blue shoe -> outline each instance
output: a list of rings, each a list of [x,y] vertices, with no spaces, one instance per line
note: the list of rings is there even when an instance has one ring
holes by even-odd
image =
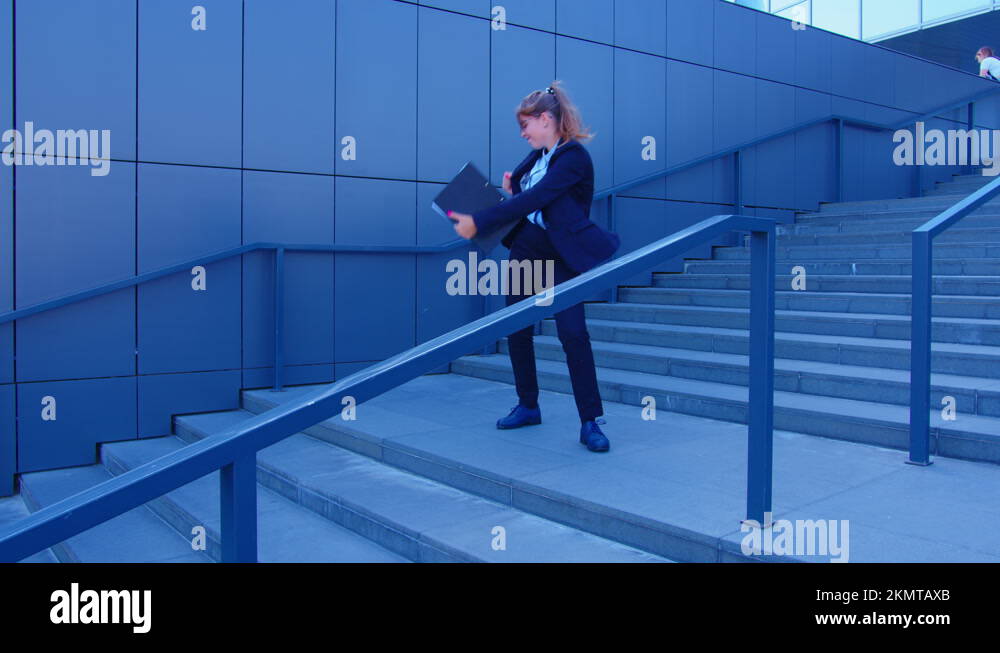
[[[599,422],[591,420],[583,423],[581,427],[580,436],[580,443],[586,445],[589,450],[595,452],[605,452],[609,450],[610,446],[609,440],[603,433],[597,423],[606,423],[602,418]]]
[[[498,429],[511,429],[529,425],[536,425],[541,423],[541,419],[540,408],[530,409],[518,403],[507,416],[498,420],[496,425]]]

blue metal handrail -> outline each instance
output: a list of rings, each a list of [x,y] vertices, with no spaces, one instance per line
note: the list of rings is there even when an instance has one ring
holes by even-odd
[[[1000,176],[990,182],[912,231],[912,251],[910,401],[910,443],[908,463],[918,465],[930,465],[930,389],[931,361],[933,258],[933,239],[973,211],[1000,194]]]
[[[630,276],[732,230],[751,231],[750,369],[748,436],[747,517],[762,525],[771,508],[772,477],[775,220],[732,214],[714,216],[604,264],[533,297],[529,297],[347,377],[250,418],[226,430],[161,457],[44,508],[0,531],[0,561],[16,561],[55,544],[220,469],[222,558],[224,562],[255,562],[257,558],[256,452],[340,413],[346,395],[360,404],[469,352],[576,304]]]
[[[274,290],[275,312],[274,355],[275,362],[274,391],[281,391],[283,386],[284,360],[283,326],[284,318],[284,252],[289,251],[383,253],[390,254],[425,253],[440,253],[467,247],[469,243],[467,239],[458,238],[440,245],[427,246],[349,245],[324,245],[259,242],[220,251],[161,268],[129,278],[112,282],[12,311],[0,313],[0,325],[9,322],[124,288],[135,286],[201,265],[255,251],[274,250]],[[483,298],[483,313],[487,314],[487,297]]]

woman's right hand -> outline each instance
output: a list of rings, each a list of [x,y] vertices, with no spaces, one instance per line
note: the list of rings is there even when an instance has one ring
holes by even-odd
[[[503,177],[502,186],[504,191],[509,194],[513,193],[512,192],[511,187],[511,171],[505,171]]]

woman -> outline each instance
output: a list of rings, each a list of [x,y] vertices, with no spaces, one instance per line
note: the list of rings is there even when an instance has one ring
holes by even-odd
[[[577,276],[611,257],[621,244],[618,237],[588,220],[593,194],[593,166],[589,154],[578,139],[589,140],[593,135],[583,129],[579,113],[557,80],[543,91],[534,91],[523,99],[515,111],[522,135],[534,149],[513,171],[504,173],[503,188],[511,197],[490,208],[471,215],[451,211],[457,235],[469,240],[479,232],[488,233],[520,216],[520,220],[501,241],[510,251],[510,259],[518,261],[532,261],[529,269],[546,271],[545,261],[553,260],[554,280],[544,278],[540,284],[515,284],[508,278],[506,302],[508,306],[533,295],[531,287],[549,288]],[[555,314],[558,336],[566,356],[576,404],[581,422],[580,442],[595,452],[609,451],[609,442],[595,420],[603,414],[594,361],[582,302]],[[519,402],[507,416],[498,420],[497,428],[506,429],[541,423],[533,342],[534,326],[529,326],[508,336],[509,350]]]
[[[992,49],[987,46],[983,46],[977,52],[975,56],[976,60],[980,65],[980,76],[985,77],[994,81],[1000,81],[1000,61],[995,57]]]

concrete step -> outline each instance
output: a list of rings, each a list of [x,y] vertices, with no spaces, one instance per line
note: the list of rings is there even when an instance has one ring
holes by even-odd
[[[170,527],[146,505],[133,509],[53,546],[52,550],[59,562],[121,562],[126,563],[181,562],[199,563],[212,561],[202,552],[192,549],[191,541]],[[21,474],[21,495],[29,509],[34,512],[108,480],[113,476],[104,466],[98,464]]]
[[[943,187],[948,186],[961,187],[965,186],[980,187],[985,185],[996,178],[996,175],[979,173],[970,175],[960,175],[952,177],[952,179],[947,181],[941,181],[936,183],[936,187]]]
[[[910,275],[833,275],[811,274],[807,277],[806,289],[798,292],[832,292],[912,294],[912,280]],[[690,274],[658,272],[653,274],[654,287],[671,288],[706,288],[744,290],[749,290],[750,278],[749,274]],[[932,288],[934,296],[943,295],[957,295],[991,297],[1000,296],[1000,276],[956,276],[934,275]],[[790,288],[794,277],[789,274],[775,275],[776,287]]]
[[[797,290],[775,290],[775,308],[782,310],[853,313],[881,313],[897,315],[911,315],[912,296],[908,293],[832,292]],[[638,287],[619,289],[619,301],[652,304],[749,308],[750,302],[750,290],[713,289],[699,288]],[[1000,320],[1000,297],[951,295],[932,296],[932,314],[937,317],[955,317]]]
[[[1,530],[13,524],[30,515],[31,512],[26,505],[22,496],[19,494],[17,495],[0,498],[0,530]],[[59,561],[51,549],[48,548],[19,561],[29,563],[55,563]]]
[[[904,450],[909,445],[909,407],[905,406],[774,390],[774,428],[784,430]],[[748,388],[744,386],[609,368],[598,366],[597,375],[602,399],[642,407],[644,397],[652,397],[659,407],[674,412],[746,424],[748,408]],[[1000,464],[1000,418],[964,415],[953,421],[942,420],[941,410],[931,409],[930,414],[932,447],[936,455]],[[507,354],[468,356],[452,362],[450,371],[463,375],[513,384],[513,372]],[[536,362],[539,388],[564,393],[572,392],[566,364],[544,359]]]
[[[958,174],[952,175],[951,180],[955,182],[984,180],[991,180],[996,178],[992,176],[983,174],[983,170],[988,168],[976,168],[973,172],[966,174]]]
[[[456,374],[423,376],[358,406],[357,419],[348,421],[335,416],[305,430],[303,434],[439,485],[451,487],[469,498],[480,497],[494,504],[661,557],[685,561],[720,561],[718,539],[683,526],[659,522],[616,507],[602,500],[589,501],[570,492],[557,492],[522,481],[530,476],[581,463],[597,471],[602,461],[575,440],[566,439],[566,429],[554,429],[548,421],[528,428],[500,431],[495,428],[501,405],[509,407],[509,400],[497,396],[495,384],[489,384],[489,397],[483,397],[483,383]],[[278,394],[267,390],[243,390],[241,402],[245,410],[258,414],[321,387],[314,385],[287,388]],[[443,394],[454,394],[454,390],[420,391],[426,379],[437,385],[442,380],[461,381],[466,391],[486,399],[486,413],[473,402],[456,402]],[[508,551],[531,531],[519,525],[516,531],[507,527]],[[574,560],[578,554],[564,542],[554,554],[557,559]],[[409,500],[396,511],[402,519],[410,519],[405,510],[422,510]],[[489,532],[497,522],[481,519],[479,527]],[[538,440],[538,435],[558,432],[563,437]],[[724,556],[723,560],[745,559],[740,553]],[[422,409],[416,411],[413,402],[418,401]],[[461,537],[472,535],[466,527]],[[579,420],[573,430],[578,438]],[[524,442],[525,434],[536,436]]]
[[[813,212],[796,214],[795,223],[778,225],[777,230],[779,234],[789,233],[820,234],[882,232],[892,229],[902,232],[909,232],[940,214],[943,209],[925,210],[891,210],[882,210],[817,213]],[[1000,227],[1000,213],[995,209],[984,209],[980,208],[964,217],[945,233],[964,228],[993,228]]]
[[[780,228],[776,244],[780,248],[810,246],[820,246],[843,247],[851,245],[886,246],[898,243],[912,246],[912,231],[888,228],[884,230],[860,232],[816,233],[805,232],[789,233]],[[938,235],[933,241],[936,249],[941,243],[971,243],[1000,242],[1000,226],[984,228],[964,226],[964,221]]]
[[[669,560],[539,517],[423,477],[300,432],[258,453],[257,465],[258,482],[299,505],[361,535],[410,560],[422,562],[665,562]],[[252,417],[253,413],[242,410],[175,417],[175,430],[186,442],[202,439]],[[506,532],[510,546],[498,550],[492,547],[498,526]]]
[[[774,362],[775,390],[805,395],[807,400],[814,396],[833,397],[906,406],[910,403],[909,371],[876,367],[776,358]],[[744,386],[749,385],[749,356],[744,354],[697,351],[689,349],[598,341],[592,340],[592,350],[598,367]],[[944,406],[943,398],[952,396],[959,421],[965,414],[1000,418],[1000,385],[1000,380],[960,375],[931,374],[931,405]],[[535,335],[534,342],[536,357],[565,363],[565,353],[558,338],[550,335]],[[508,341],[504,339],[500,345],[500,353],[509,353]],[[995,427],[1000,435],[1000,419]]]
[[[925,191],[924,196],[939,195],[968,195],[980,189],[996,177],[982,177],[981,181],[972,180],[964,181],[938,182],[935,187]]]
[[[775,354],[777,358],[910,371],[910,342],[905,340],[775,332]],[[705,352],[731,353],[745,355],[749,353],[749,330],[742,329],[661,324],[598,319],[587,319],[591,341],[597,341],[656,346]],[[942,343],[932,343],[931,370],[936,373],[973,376],[985,379],[1000,379],[1000,347]],[[542,335],[557,336],[557,329],[554,319],[546,319],[541,324]]]
[[[875,260],[879,259],[912,261],[912,243],[890,243],[884,244],[871,242],[846,244],[790,245],[783,244],[779,240],[775,249],[776,260],[791,261],[798,259],[813,261],[825,260],[850,263],[859,260]],[[1000,262],[1000,242],[939,242],[935,241],[932,246],[934,259],[993,259]],[[750,248],[738,246],[721,246],[713,248],[713,260],[750,260]]]
[[[759,559],[826,562],[831,556],[807,555],[767,558],[742,554],[740,520],[746,515],[746,425],[671,412],[661,399],[654,420],[640,407],[604,396],[605,430],[612,443],[609,453],[593,454],[577,443],[578,423],[573,396],[542,389],[539,399],[543,414],[541,425],[507,431],[496,430],[495,419],[506,414],[515,399],[511,385],[458,374],[434,374],[419,377],[359,404],[354,420],[344,420],[338,415],[307,430],[310,435],[436,481],[675,560],[708,562]],[[905,455],[895,450],[779,430],[774,435],[774,514],[776,519],[837,519],[850,521],[849,562],[1000,561],[1000,530],[982,528],[995,520],[1000,481],[996,465],[937,457],[929,468],[903,464]],[[321,386],[300,386],[277,393],[265,390],[243,392],[244,407],[257,413],[312,393]],[[508,550],[516,537],[508,530]],[[541,360],[545,374],[553,363]],[[922,519],[930,511],[937,516],[932,520]],[[626,383],[635,374],[621,374]]]
[[[923,197],[937,197],[941,196],[958,197],[965,197],[979,190],[983,185],[962,184],[948,185],[938,187],[925,191]]]
[[[836,213],[877,210],[920,209],[929,210],[934,209],[943,210],[961,200],[967,194],[961,193],[950,195],[933,195],[918,197],[862,200],[839,202],[821,203],[819,213],[827,212]],[[1000,198],[994,198],[982,206],[1000,209]]]
[[[890,315],[879,313],[856,313],[776,310],[774,322],[776,332],[804,333],[904,340],[910,340],[910,318],[906,316]],[[585,303],[585,315],[589,318],[634,322],[747,329],[749,325],[749,310],[736,308],[625,303],[610,304],[598,303]],[[936,342],[996,346],[1000,345],[1000,321],[965,318],[934,318],[932,320],[932,339]]]
[[[778,274],[789,273],[793,267],[802,266],[808,275],[817,274],[836,275],[912,275],[912,264],[909,256],[904,259],[854,259],[850,261],[806,261],[799,259],[776,259],[776,270]],[[1000,258],[960,258],[952,259],[935,257],[932,262],[932,274],[954,276],[989,276],[1000,277]],[[687,259],[684,264],[684,273],[729,275],[736,274],[749,274],[750,261],[702,260]]]
[[[258,515],[258,558],[260,562],[358,562],[376,563],[408,562],[403,558],[371,541],[324,518],[269,489],[257,486]],[[214,472],[150,502],[149,507],[177,537],[183,536],[189,549],[193,529],[199,526],[205,528],[206,552],[212,561],[221,561],[219,472]],[[175,435],[105,444],[101,448],[101,458],[108,474],[118,475],[184,447],[187,443]],[[151,540],[147,534],[136,543]]]

